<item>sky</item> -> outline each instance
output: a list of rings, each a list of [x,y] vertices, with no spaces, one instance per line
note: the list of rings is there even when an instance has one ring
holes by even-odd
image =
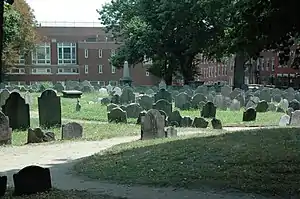
[[[26,0],[33,10],[37,20],[40,22],[52,22],[56,21],[63,22],[61,21],[68,22],[98,22],[99,14],[95,11],[103,6],[102,5],[106,2],[109,2],[109,0]]]

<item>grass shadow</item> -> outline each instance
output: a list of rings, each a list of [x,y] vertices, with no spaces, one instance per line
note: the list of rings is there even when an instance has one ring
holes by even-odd
[[[75,169],[78,173],[92,178],[127,184],[141,184],[161,187],[162,186],[183,187],[189,189],[198,189],[204,186],[214,187],[218,189],[237,189],[244,192],[248,192],[271,195],[291,196],[295,194],[299,196],[300,174],[299,166],[300,162],[300,128],[276,128],[274,129],[258,129],[228,133],[223,132],[219,135],[209,136],[197,135],[167,139],[161,139],[141,141],[118,145],[102,153],[97,154],[87,158],[75,165]]]

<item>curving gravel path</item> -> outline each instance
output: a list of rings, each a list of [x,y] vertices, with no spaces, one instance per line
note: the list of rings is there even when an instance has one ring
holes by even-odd
[[[114,138],[100,141],[90,141],[64,142],[56,144],[50,144],[28,145],[17,147],[0,147],[0,155],[1,159],[0,170],[0,175],[8,175],[9,179],[9,185],[13,187],[12,178],[12,174],[24,167],[32,164],[50,168],[54,187],[64,190],[86,190],[94,193],[105,194],[120,197],[126,197],[130,199],[182,199],[186,198],[191,199],[197,199],[201,198],[210,199],[248,199],[253,198],[266,199],[266,197],[240,193],[235,193],[206,191],[176,190],[172,188],[155,188],[144,186],[130,186],[106,183],[75,176],[70,173],[70,169],[78,159],[89,156],[102,150],[104,150],[118,144],[129,142],[139,139],[138,135],[131,137]],[[227,130],[241,130],[241,128],[227,128]],[[191,134],[196,132],[187,132],[183,134]]]

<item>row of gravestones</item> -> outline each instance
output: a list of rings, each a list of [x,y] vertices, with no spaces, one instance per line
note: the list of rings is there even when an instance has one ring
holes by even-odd
[[[50,170],[49,168],[45,168],[38,166],[32,165],[26,167],[22,169],[17,173],[13,174],[14,190],[13,196],[20,196],[29,195],[46,192],[51,191],[52,187],[52,184]],[[0,197],[4,196],[7,190],[7,176],[0,176]]]

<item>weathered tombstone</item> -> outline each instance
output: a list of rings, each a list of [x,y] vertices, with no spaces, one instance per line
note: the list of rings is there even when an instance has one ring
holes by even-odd
[[[154,96],[155,102],[159,101],[159,100],[163,99],[171,103],[172,103],[172,97],[171,93],[164,89],[160,89]]]
[[[28,166],[22,169],[17,173],[13,175],[14,187],[15,187],[14,191],[14,195],[17,196],[28,195],[45,192],[50,191],[52,187],[51,177],[49,168],[44,168],[39,166],[35,166],[31,165],[33,166]]]
[[[248,108],[243,114],[243,121],[255,121],[256,119],[256,110],[253,108]]]
[[[62,140],[66,140],[73,139],[82,138],[83,136],[83,127],[79,124],[75,122],[72,122],[68,123],[64,125],[62,125]]]
[[[290,122],[290,125],[293,126],[300,126],[300,110],[297,110],[293,112],[292,115]]]
[[[6,101],[5,105],[2,106],[3,113],[9,117],[9,123],[12,130],[19,129],[26,129],[30,127],[30,118],[29,105],[25,103],[25,101],[18,92],[12,92],[9,97]]]
[[[275,112],[276,110],[276,105],[272,103],[269,103],[268,106],[268,111],[270,111]]]
[[[293,108],[293,110],[300,110],[300,102],[298,100],[294,99],[291,101],[290,100],[289,107]]]
[[[164,129],[165,125],[165,120],[164,116],[162,116],[158,110],[150,109],[144,117],[143,115],[141,126],[141,138],[142,140],[158,138],[163,138],[165,137],[165,133]]]
[[[149,110],[151,109],[154,102],[153,98],[147,95],[143,95],[138,101],[141,107],[145,110]]]
[[[168,119],[168,124],[172,125],[173,127],[172,123],[173,124],[177,127],[178,127],[182,124],[181,123],[182,118],[179,111],[177,110],[174,111],[169,115],[167,121]]]
[[[204,106],[201,111],[201,117],[208,118],[214,118],[216,115],[216,105],[215,107],[214,103],[210,102],[207,102]]]
[[[180,123],[181,127],[191,127],[193,122],[193,120],[189,117],[184,117],[182,118]]]
[[[107,112],[109,112],[113,109],[118,107],[118,105],[116,104],[110,103],[112,104],[108,104],[107,107]]]
[[[221,95],[225,97],[229,97],[229,96],[231,92],[231,87],[230,87],[227,85],[226,85],[222,87],[221,90]]]
[[[162,79],[160,83],[159,84],[159,90],[163,89],[166,90],[167,86],[164,80]]]
[[[132,104],[127,105],[125,109],[125,110],[127,114],[127,118],[138,118],[140,112],[143,111],[143,110],[139,104],[135,103],[130,103]]]
[[[45,132],[41,130],[43,129],[38,128],[32,129],[30,128],[28,129],[27,144],[32,143],[39,143],[46,142],[55,141],[55,134],[52,132]]]
[[[100,101],[102,106],[103,105],[108,105],[110,102],[111,101],[110,98],[106,97],[104,99],[103,97]]]
[[[124,89],[123,87],[122,95],[121,93],[120,100],[121,104],[127,104],[134,103],[135,101],[135,96],[131,88],[125,87]]]
[[[175,127],[171,126],[169,127],[168,127],[166,131],[165,136],[166,137],[170,138],[171,137],[176,137],[177,135],[177,131]]]
[[[241,107],[241,105],[240,101],[236,100],[238,99],[233,99],[231,103],[229,108],[231,112],[232,111],[239,111]]]
[[[3,197],[4,196],[7,189],[7,176],[0,176],[0,197]]]
[[[263,101],[259,101],[257,104],[256,109],[257,112],[267,112],[269,104],[268,106],[268,104],[265,100],[261,100]]]
[[[7,89],[3,89],[0,93],[0,102],[1,108],[4,104],[5,105],[6,100],[7,100],[10,95],[10,91]]]
[[[198,93],[196,94],[192,97],[191,102],[192,107],[196,109],[199,108],[200,101],[201,102],[206,102],[207,100],[207,99],[205,95],[201,93]]]
[[[190,97],[189,98],[188,94],[184,93],[180,93],[174,97],[175,99],[175,107],[180,108],[178,109],[183,109],[186,107],[184,107],[187,103],[188,101],[189,103]]]
[[[153,109],[159,110],[163,110],[167,115],[168,117],[172,112],[172,104],[166,100],[162,99],[160,100],[159,100],[155,103],[153,105]]]
[[[192,127],[199,128],[207,128],[209,123],[208,121],[201,117],[199,118],[200,117],[195,117],[192,124]]]
[[[49,128],[55,126],[61,126],[61,101],[55,90],[47,89],[42,93],[40,97],[38,97],[38,104],[39,118],[39,122],[40,126],[47,128]]]
[[[9,125],[9,118],[0,111],[0,145],[11,144],[12,134],[12,130]]]
[[[285,114],[286,115],[281,116],[279,123],[279,126],[285,126],[289,125],[290,121],[290,119],[291,119],[289,115]]]
[[[123,123],[127,123],[127,115],[126,111],[125,111],[118,107],[115,108],[111,110],[111,111],[107,113],[108,117],[108,122]]]
[[[213,129],[222,129],[222,125],[221,120],[214,118],[211,120],[211,122]]]
[[[65,88],[62,84],[63,83],[55,83],[54,85],[54,89],[58,92],[61,92],[66,89]]]

